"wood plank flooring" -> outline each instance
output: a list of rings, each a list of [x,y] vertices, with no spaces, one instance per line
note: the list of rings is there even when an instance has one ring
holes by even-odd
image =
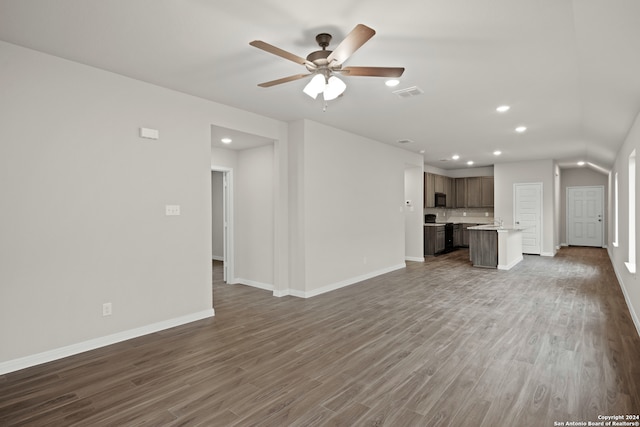
[[[214,264],[215,317],[10,374],[0,376],[0,426],[42,426],[384,426],[554,426],[554,422],[597,421],[597,415],[640,414],[640,343],[605,249],[569,247],[561,249],[555,258],[529,256],[509,272],[470,267],[467,250],[452,252],[346,288],[305,300],[292,297],[275,298],[268,292],[244,286],[221,284],[221,264]]]

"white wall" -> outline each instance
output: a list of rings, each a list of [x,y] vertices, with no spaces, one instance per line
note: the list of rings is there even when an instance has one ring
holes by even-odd
[[[567,191],[567,187],[588,186],[602,186],[604,190],[603,211],[604,221],[603,240],[606,245],[607,239],[607,233],[609,217],[606,211],[606,204],[608,201],[608,176],[600,172],[587,168],[570,168],[566,169],[562,169],[560,173],[561,177],[560,212],[560,241],[562,245],[567,245],[567,226],[566,228],[567,201],[566,197]]]
[[[417,223],[420,227],[424,222],[423,208],[424,204],[424,176],[423,168],[407,165],[405,172],[405,201],[410,200],[412,204],[404,207],[405,215],[405,259],[411,261],[416,261],[420,262],[424,261],[424,233],[415,233]]]
[[[223,209],[224,205],[223,200],[223,173],[218,171],[212,171],[212,258],[218,260],[224,260],[224,245],[223,224],[224,220]]]
[[[211,298],[211,194],[210,141],[212,124],[278,139],[283,138],[280,122],[23,48],[0,42],[0,175],[0,202],[3,214],[0,224],[0,371],[8,371],[213,314]],[[156,141],[138,138],[139,127],[159,128],[160,139]],[[165,204],[180,204],[182,216],[167,217],[164,213]],[[113,303],[113,316],[102,317],[102,303]]]
[[[237,171],[235,175],[235,246],[236,254],[235,272],[237,281],[270,290],[274,290],[274,157],[274,145],[238,151]]]
[[[611,172],[612,179],[618,172],[619,194],[619,243],[617,247],[612,244],[614,233],[613,206],[610,206],[609,217],[608,250],[614,269],[618,277],[637,329],[640,335],[640,287],[638,283],[637,275],[629,272],[624,263],[628,260],[629,237],[629,210],[628,157],[634,149],[640,154],[640,113],[636,119],[624,143],[617,154],[614,166]],[[639,229],[636,217],[636,234],[635,238],[636,244],[640,241]],[[639,177],[637,173],[635,182],[636,194],[640,187],[638,181]],[[636,197],[636,204],[638,204],[640,198]],[[636,213],[640,211],[636,205]]]
[[[556,191],[555,176],[555,166],[552,160],[542,160],[538,161],[503,163],[494,165],[494,216],[503,219],[505,226],[513,226],[513,203],[514,191],[513,184],[518,183],[531,183],[542,182],[543,188],[542,201],[543,205],[542,216],[542,236],[541,255],[553,256],[556,251],[556,230],[555,223],[557,214],[555,210]]]
[[[219,148],[211,148],[211,166],[214,168],[232,169],[232,170],[237,168],[238,151],[234,150]]]
[[[494,166],[482,167],[468,167],[461,169],[441,169],[430,165],[424,164],[424,172],[427,172],[448,177],[455,178],[471,177],[492,176],[494,175]]]
[[[301,290],[308,296],[352,283],[365,277],[404,266],[405,253],[404,180],[406,164],[422,167],[422,156],[346,132],[310,121],[293,124],[290,142],[295,143],[298,149],[291,153],[297,168],[296,176],[303,175],[298,181],[298,199],[294,208],[304,233],[304,272],[298,271],[297,280],[303,279],[304,283]],[[422,221],[415,223],[415,233],[422,233]]]

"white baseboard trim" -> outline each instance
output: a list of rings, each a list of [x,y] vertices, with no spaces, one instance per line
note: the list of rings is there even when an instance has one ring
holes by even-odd
[[[236,278],[234,282],[234,283],[254,287],[260,289],[269,291],[273,291],[274,290],[274,286],[272,284],[268,284],[251,280],[242,278]]]
[[[49,362],[117,343],[196,321],[210,317],[215,315],[214,308],[171,319],[97,338],[40,353],[0,363],[0,375],[16,371]]]
[[[425,258],[423,257],[405,257],[405,261],[422,262],[426,261],[425,260]]]
[[[508,270],[512,268],[524,259],[522,255],[520,255],[520,257],[515,259],[510,263],[506,265],[504,265],[498,264],[497,269],[502,270]]]
[[[618,283],[621,289],[626,303],[637,332],[640,337],[640,319],[634,309],[624,285],[624,283],[614,262],[609,251],[607,251],[609,255]]]
[[[223,261],[224,261],[224,257],[223,256],[219,256],[213,255],[212,258],[212,260]]]
[[[540,256],[550,257],[554,257],[555,256],[555,252],[541,252]]]
[[[274,290],[273,292],[273,296],[276,297],[283,297],[291,295],[289,290]]]
[[[298,290],[290,289],[286,291],[279,291],[277,296],[282,296],[289,295],[302,298],[309,298],[329,292],[375,277],[400,269],[406,268],[406,264],[402,263],[397,265],[374,271],[365,274],[340,281],[308,292]]]

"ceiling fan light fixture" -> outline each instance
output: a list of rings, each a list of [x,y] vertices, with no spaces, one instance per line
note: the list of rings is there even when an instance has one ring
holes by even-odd
[[[327,83],[324,89],[324,100],[327,101],[335,99],[339,96],[344,92],[346,88],[346,84],[341,80],[335,76],[331,76],[327,81]]]
[[[320,74],[316,74],[306,86],[303,90],[303,92],[314,99],[316,99],[318,95],[325,90],[326,85],[324,76]]]

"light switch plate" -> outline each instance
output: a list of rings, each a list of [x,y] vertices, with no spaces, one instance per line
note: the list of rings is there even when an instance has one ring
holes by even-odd
[[[140,128],[140,137],[148,139],[152,139],[155,140],[159,139],[159,131],[156,129],[144,128]]]

